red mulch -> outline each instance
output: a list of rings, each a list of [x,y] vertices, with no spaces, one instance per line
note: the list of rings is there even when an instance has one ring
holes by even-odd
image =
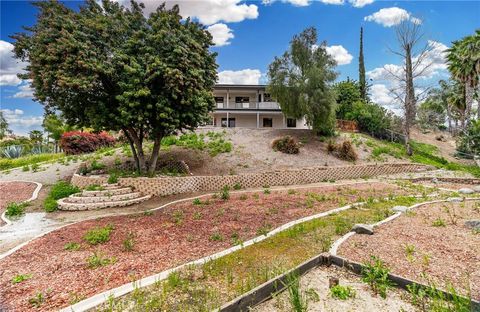
[[[256,236],[258,229],[266,226],[274,228],[296,219],[338,207],[336,195],[344,194],[353,202],[360,196],[385,196],[389,194],[405,194],[398,186],[384,183],[363,183],[354,185],[338,187],[334,186],[298,190],[296,194],[287,195],[287,191],[274,191],[270,194],[257,193],[258,199],[251,193],[246,194],[249,198],[242,200],[240,194],[232,194],[230,200],[210,199],[209,205],[195,205],[191,202],[175,204],[148,216],[142,214],[127,216],[110,217],[78,223],[55,231],[32,242],[12,255],[0,261],[0,305],[19,311],[26,311],[32,308],[28,301],[39,292],[43,292],[46,297],[45,301],[38,310],[47,311],[69,305],[74,297],[85,298],[132,281],[220,251],[232,246],[232,234],[237,233],[240,239],[245,241]],[[95,246],[90,246],[82,239],[86,231],[97,226],[104,226],[108,224],[115,226],[109,242]],[[93,251],[99,251],[108,257],[116,257],[116,263],[95,269],[87,268],[86,258],[92,255]],[[305,193],[309,191],[330,196],[331,200],[323,202],[314,201],[314,206],[309,208],[305,203]],[[123,242],[130,232],[135,235],[134,251],[129,252],[123,251]],[[17,284],[12,284],[11,279],[17,274],[32,274],[32,278]],[[82,248],[77,251],[64,251],[64,245],[69,242],[81,242]],[[210,240],[213,233],[220,233],[224,241],[214,241]],[[175,223],[175,216],[180,216],[180,210],[183,216],[180,223]],[[198,212],[202,214],[199,220]]]
[[[464,290],[470,286],[472,298],[480,299],[480,236],[464,226],[464,221],[471,219],[480,219],[480,208],[476,208],[476,202],[466,202],[460,204],[446,203],[424,206],[414,210],[415,214],[411,216],[404,215],[392,221],[377,228],[374,235],[355,235],[345,242],[339,249],[339,254],[351,260],[362,262],[369,259],[370,255],[379,256],[395,274],[426,283],[430,280],[443,287],[448,283],[452,283],[456,289]],[[414,258],[407,259],[406,244],[415,246]],[[431,224],[439,217],[447,224],[443,227],[436,227]],[[453,210],[457,216],[456,224],[449,216],[453,216]],[[427,274],[429,279],[422,278],[422,271]],[[446,213],[446,208],[450,209],[450,213]],[[429,260],[424,259],[428,255]]]
[[[2,214],[8,203],[13,202],[20,202],[24,201],[28,199],[32,196],[33,192],[37,186],[37,185],[33,183],[23,182],[0,182],[0,214]],[[0,224],[1,225],[2,220]]]

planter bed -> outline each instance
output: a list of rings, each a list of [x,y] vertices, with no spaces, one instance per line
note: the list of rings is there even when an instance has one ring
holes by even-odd
[[[477,200],[459,203],[440,203],[420,207],[376,228],[374,235],[354,235],[341,245],[338,251],[339,255],[358,262],[363,262],[369,259],[371,255],[379,257],[391,268],[392,273],[427,284],[432,282],[441,287],[446,287],[450,282],[455,289],[464,295],[468,294],[468,288],[473,299],[480,300],[480,234],[464,226],[465,220],[474,219],[480,219],[480,207]]]
[[[382,198],[387,196],[407,194],[408,190],[387,183],[363,183],[346,186],[330,186],[298,190],[294,192],[280,191],[232,194],[230,200],[222,200],[218,198],[201,198],[201,204],[189,202],[178,203],[167,207],[152,214],[141,214],[105,218],[81,222],[52,232],[34,241],[0,262],[0,301],[4,308],[22,311],[31,309],[33,300],[40,295],[43,299],[37,310],[45,311],[67,306],[92,295],[210,254],[220,251],[240,242],[262,234],[287,222],[370,197]],[[83,238],[88,229],[110,225],[114,227],[109,242],[91,247]],[[89,268],[86,261],[95,251],[114,262],[95,269]],[[16,284],[12,283],[12,278],[18,274],[31,274],[31,278]],[[72,242],[79,243],[81,248],[75,251],[64,251],[64,245]],[[133,251],[124,251],[124,241],[133,236]],[[381,210],[379,218],[383,218],[385,212]]]
[[[7,205],[11,202],[15,202],[19,203],[31,198],[33,193],[37,186],[35,183],[23,182],[0,182],[0,215],[2,214]],[[3,221],[0,218],[0,224],[1,226]]]

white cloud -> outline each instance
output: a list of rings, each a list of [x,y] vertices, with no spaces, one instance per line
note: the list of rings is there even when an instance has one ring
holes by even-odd
[[[302,6],[309,6],[312,2],[314,0],[280,0],[281,2],[286,3],[292,4],[292,5],[301,7]],[[343,5],[345,2],[345,0],[318,0],[321,2],[327,4],[339,5]],[[269,5],[279,0],[262,0],[263,5]]]
[[[371,86],[369,90],[371,99],[373,102],[382,106],[389,106],[393,104],[394,104],[395,100],[394,96],[391,93],[387,86],[383,84],[375,84]]]
[[[31,88],[30,83],[30,81],[26,80],[25,83],[18,87],[19,91],[14,94],[13,97],[14,98],[29,98],[33,97],[33,92],[35,91]]]
[[[228,23],[231,22],[239,22],[248,19],[256,19],[258,16],[258,7],[252,4],[239,3],[242,1],[240,0],[175,0],[167,0],[166,3],[167,8],[170,8],[177,4],[180,6],[180,13],[184,18],[188,17],[197,18],[202,23],[206,25],[211,25],[223,21]],[[144,12],[148,14],[156,10],[162,1],[153,1],[143,1],[145,8]],[[130,4],[130,0],[114,0],[128,7]]]
[[[409,20],[416,24],[420,24],[421,20],[412,16],[409,12],[403,9],[396,7],[389,8],[384,8],[364,18],[365,21],[372,21],[382,25],[386,27],[391,27],[399,24],[405,20]]]
[[[222,71],[218,73],[218,84],[242,84],[255,85],[259,84],[259,81],[261,77],[261,72],[257,69],[243,69],[245,70],[234,71],[228,70]]]
[[[19,109],[13,109],[15,110],[7,109],[2,109],[3,114],[9,125],[13,128],[19,128],[21,129],[25,127],[38,127],[42,125],[43,120],[43,116],[24,116],[24,111]],[[25,130],[20,132],[25,133]]]
[[[212,35],[214,44],[217,46],[221,46],[228,45],[232,42],[228,41],[233,38],[234,38],[232,31],[227,25],[222,23],[218,23],[207,27],[207,31]]]
[[[353,56],[341,45],[335,45],[331,46],[327,46],[326,48],[326,52],[331,56],[334,58],[338,65],[343,65],[350,64],[353,58]]]
[[[0,40],[0,85],[9,85],[14,86],[20,84],[21,80],[16,76],[19,73],[23,72],[23,68],[26,67],[27,63],[19,61],[15,58],[13,51],[14,46],[10,43],[6,41]]]
[[[349,1],[352,5],[353,6],[357,8],[361,8],[365,6],[374,2],[374,0],[349,0]]]

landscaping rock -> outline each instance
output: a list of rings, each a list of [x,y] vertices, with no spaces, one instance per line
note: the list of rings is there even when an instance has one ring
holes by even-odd
[[[372,235],[374,232],[373,228],[371,225],[363,224],[355,224],[351,230],[358,234],[365,234]]]
[[[436,178],[434,178],[430,181],[435,184],[438,184],[439,180],[438,182],[438,178],[434,177]]]
[[[477,185],[472,188],[475,192],[480,192],[480,185]]]
[[[462,202],[464,199],[460,197],[451,197],[447,199],[449,202]]]
[[[466,220],[468,221],[464,221],[466,222],[464,223],[466,227],[476,230],[480,230],[480,220]]]
[[[470,194],[474,193],[474,190],[469,188],[462,188],[457,191],[461,194]]]
[[[330,277],[329,280],[329,288],[335,287],[335,286],[339,285],[339,279],[336,277]]]
[[[404,206],[396,206],[391,209],[395,212],[399,212],[404,213],[407,211],[408,211],[408,207]]]

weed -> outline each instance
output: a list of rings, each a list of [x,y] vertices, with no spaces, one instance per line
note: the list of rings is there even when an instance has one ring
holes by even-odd
[[[406,257],[409,262],[413,262],[414,258],[413,259],[413,255],[415,252],[415,246],[410,244],[406,244],[405,247],[405,251]]]
[[[64,245],[64,250],[71,251],[75,251],[80,249],[81,247],[82,246],[78,243],[74,242],[70,242]]]
[[[432,226],[437,227],[445,227],[446,225],[445,221],[440,217],[439,217],[433,221]]]
[[[265,188],[263,191],[264,194],[270,194],[271,192],[269,188]]]
[[[452,311],[464,312],[475,311],[471,305],[471,299],[469,294],[466,298],[459,295],[457,290],[450,284],[447,285],[446,289],[449,294],[449,296],[435,286],[434,282],[425,287],[414,283],[407,286],[407,289],[410,295],[410,300],[412,304],[418,307],[420,311],[427,312],[448,312]]]
[[[135,236],[133,232],[129,232],[126,237],[122,242],[124,250],[128,252],[133,251],[135,243]]]
[[[203,216],[201,212],[197,211],[196,210],[193,214],[193,219],[196,220],[201,220]]]
[[[450,222],[450,224],[455,225],[457,224],[457,221],[458,217],[456,213],[455,207],[453,205],[450,207],[446,205],[443,206],[445,212],[446,212]]]
[[[290,189],[287,191],[288,195],[293,195],[297,193],[294,189]]]
[[[22,167],[22,171],[23,171],[25,172],[30,171],[30,169],[29,165],[26,165]]]
[[[356,296],[356,292],[350,286],[346,286],[336,285],[330,288],[330,293],[333,298],[336,298],[341,300],[345,300],[349,298],[353,298]]]
[[[119,178],[117,173],[113,173],[112,171],[109,176],[107,182],[109,184],[114,184],[118,183],[118,178]]]
[[[202,203],[200,199],[199,198],[195,198],[192,203],[195,205],[201,205]]]
[[[20,203],[11,202],[6,205],[5,215],[8,217],[17,217],[23,214],[24,214],[25,207],[29,204],[27,203]]]
[[[94,245],[101,244],[106,242],[110,240],[110,235],[114,228],[112,225],[107,225],[103,227],[97,227],[90,230],[86,232],[84,236],[84,240],[88,242],[89,244]]]
[[[153,211],[147,210],[148,211],[144,211],[143,214],[145,216],[152,216],[153,215]]]
[[[233,232],[231,236],[232,242],[233,245],[237,245],[241,244],[242,241],[239,238],[239,234],[237,232]]]
[[[106,257],[101,253],[97,253],[95,250],[92,255],[87,258],[86,260],[88,267],[93,269],[99,267],[104,266],[115,263],[116,262],[116,258],[114,257],[110,258]]]
[[[245,194],[241,194],[239,197],[240,200],[244,200],[248,199],[248,196]]]
[[[386,266],[383,261],[378,258],[374,256],[371,256],[371,261],[363,263],[362,274],[362,280],[370,285],[375,294],[380,294],[381,298],[386,298],[387,289],[393,286],[393,283],[389,279],[389,270]]]
[[[44,302],[45,300],[45,296],[42,292],[38,292],[35,296],[30,298],[29,301],[29,302],[32,306],[37,308],[41,306]]]
[[[262,225],[259,229],[258,228],[256,234],[260,236],[261,235],[267,235],[268,231],[269,233],[271,229],[271,225],[267,224]]]
[[[222,189],[220,196],[221,199],[224,200],[228,200],[230,197],[230,190],[229,186],[224,186]]]
[[[97,184],[92,184],[94,185],[88,185],[85,189],[85,190],[90,191],[101,191],[105,189],[106,188]]]
[[[298,275],[292,273],[287,276],[287,284],[285,285],[287,288],[289,297],[289,301],[292,311],[297,312],[306,312],[308,309],[308,305],[307,298],[305,294],[301,292],[300,287],[300,283]]]
[[[237,183],[234,184],[233,187],[234,190],[238,190],[242,189],[242,185],[241,184],[237,182]]]
[[[209,241],[223,241],[223,237],[220,233],[216,232],[217,233],[212,234],[209,239],[211,240]]]
[[[14,284],[20,283],[31,278],[32,276],[32,274],[18,274],[13,277],[11,282]]]
[[[173,222],[178,225],[181,225],[183,223],[184,215],[183,211],[181,210],[175,210],[172,216],[173,218]]]

